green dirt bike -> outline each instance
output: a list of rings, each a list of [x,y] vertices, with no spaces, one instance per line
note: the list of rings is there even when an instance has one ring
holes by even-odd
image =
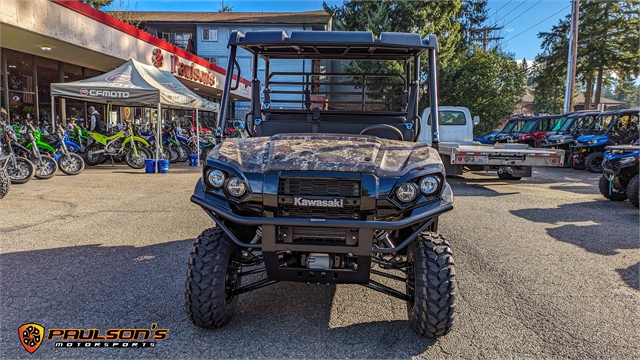
[[[20,155],[28,158],[35,166],[35,177],[38,179],[48,179],[54,176],[57,171],[58,166],[54,158],[46,154],[47,152],[52,154],[56,151],[52,146],[40,140],[42,135],[40,131],[34,128],[31,123],[27,123],[28,128],[26,136],[27,142],[24,147],[28,152]],[[41,148],[46,152],[44,153],[40,150]]]
[[[109,136],[94,132],[88,133],[96,141],[87,146],[84,155],[86,164],[93,166],[101,163],[109,156],[123,159],[131,168],[138,169],[144,168],[145,164],[145,160],[153,158],[152,152],[148,149],[149,143],[144,139],[134,135],[132,127],[129,124],[125,129],[113,135]]]
[[[76,126],[73,130],[68,132],[69,139],[73,141],[80,146],[82,150],[80,152],[84,151],[84,150],[88,145],[90,136],[88,131],[80,126]],[[69,149],[69,151],[79,153],[79,152],[74,149]]]

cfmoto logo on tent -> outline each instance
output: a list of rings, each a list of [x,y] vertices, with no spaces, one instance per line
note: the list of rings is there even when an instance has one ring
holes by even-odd
[[[84,96],[98,97],[111,98],[129,98],[130,95],[129,92],[123,91],[96,90],[88,90],[84,88],[80,90],[80,94]]]

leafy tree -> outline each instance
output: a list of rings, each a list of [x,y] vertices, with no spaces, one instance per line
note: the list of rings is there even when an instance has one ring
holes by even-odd
[[[103,7],[110,5],[115,0],[83,0],[84,3],[89,5],[97,9],[101,9]]]
[[[469,43],[471,38],[470,33],[470,29],[479,27],[485,23],[488,18],[488,13],[487,8],[488,0],[463,0],[460,12],[458,17],[465,42]]]
[[[511,54],[507,54],[496,48],[486,51],[477,45],[471,45],[464,54],[454,57],[448,66],[440,69],[439,80],[440,84],[439,95],[441,104],[461,106],[469,108],[472,114],[480,116],[481,120],[480,124],[474,128],[474,134],[479,135],[491,131],[497,127],[514,113],[516,106],[521,100],[526,91],[526,78],[527,70],[525,61],[522,66],[516,62]]]
[[[616,79],[608,86],[603,91],[605,97],[620,101],[624,101],[626,109],[640,106],[640,84],[636,84],[633,78],[626,79]]]

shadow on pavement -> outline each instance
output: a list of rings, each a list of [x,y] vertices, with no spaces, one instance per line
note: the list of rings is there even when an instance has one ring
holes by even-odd
[[[624,281],[632,288],[640,291],[640,262],[636,263],[636,264],[624,269],[615,269],[621,277],[623,281]]]
[[[567,186],[561,185],[557,185],[559,186],[550,186],[549,189],[553,190],[557,190],[569,192],[577,194],[589,195],[593,195],[595,190],[597,194],[598,192],[597,188],[594,190],[594,186],[585,185],[579,186],[580,185]]]
[[[414,335],[405,321],[396,320],[369,322],[365,320],[342,327],[330,324],[340,323],[340,313],[332,310],[336,286],[295,283],[279,283],[241,296],[236,315],[228,325],[216,330],[201,329],[191,324],[186,316],[184,291],[188,257],[194,239],[189,239],[141,247],[90,245],[0,254],[0,280],[2,321],[0,325],[1,359],[29,358],[30,354],[23,349],[18,340],[17,328],[26,323],[38,323],[47,329],[63,327],[108,329],[113,328],[148,328],[155,322],[159,328],[169,328],[167,340],[158,342],[154,348],[133,350],[108,348],[94,349],[75,348],[67,349],[54,348],[53,342],[45,340],[36,353],[38,358],[141,357],[162,358],[258,358],[407,358],[420,355],[436,342]],[[362,299],[362,312],[374,311],[366,300]]]
[[[627,237],[619,233],[612,233],[611,228],[601,225],[578,226],[570,224],[558,227],[546,229],[548,234],[557,240],[578,246],[589,252],[607,256],[619,254],[619,250],[628,249],[638,249],[638,244],[637,237],[634,241],[630,233]]]
[[[488,183],[488,185],[496,187],[510,185],[511,183],[502,181],[497,179],[474,179],[452,178],[448,178],[447,181],[452,185],[454,192],[454,196],[465,196],[488,197],[508,196],[511,195],[519,194],[519,192],[499,192],[482,185],[484,183]],[[482,193],[478,193],[479,189]]]
[[[510,210],[512,214],[533,222],[551,224],[590,222],[596,224],[566,224],[556,227],[547,227],[546,231],[549,235],[557,240],[578,246],[590,252],[603,255],[614,255],[623,249],[637,249],[639,245],[637,232],[638,226],[638,214],[636,209],[624,206],[629,204],[602,200],[578,203],[563,204],[556,208],[539,208],[516,210]]]

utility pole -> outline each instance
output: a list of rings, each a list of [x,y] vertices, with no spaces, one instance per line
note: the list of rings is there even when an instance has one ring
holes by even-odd
[[[489,41],[497,41],[503,39],[503,37],[489,37],[489,31],[497,31],[502,29],[504,27],[485,27],[481,28],[472,28],[469,30],[471,34],[477,33],[481,33],[483,37],[475,37],[471,36],[471,40],[477,40],[482,42],[484,50],[485,50],[486,52]]]
[[[574,110],[574,95],[575,87],[576,69],[577,57],[578,35],[579,13],[579,0],[572,0],[571,24],[570,37],[567,72],[564,106],[564,112],[567,113]]]

